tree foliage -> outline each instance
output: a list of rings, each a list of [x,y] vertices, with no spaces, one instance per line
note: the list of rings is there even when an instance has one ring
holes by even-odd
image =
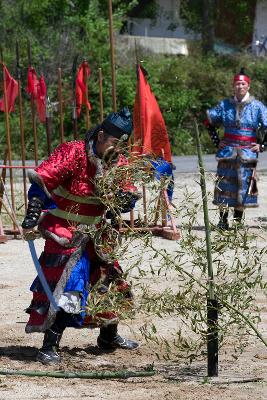
[[[63,0],[45,0],[41,2],[37,0],[1,0],[0,5],[0,23],[1,43],[4,59],[11,73],[15,76],[15,44],[18,39],[21,57],[23,106],[24,111],[27,158],[33,160],[33,143],[29,96],[25,93],[28,62],[27,49],[27,41],[31,43],[32,55],[32,63],[38,74],[43,70],[48,88],[48,93],[52,102],[57,102],[57,68],[61,66],[63,90],[65,139],[70,141],[73,137],[71,115],[72,77],[71,73],[74,56],[79,53],[79,62],[86,58],[92,71],[89,80],[89,99],[92,105],[90,116],[92,125],[99,123],[99,93],[98,68],[102,67],[104,110],[105,115],[112,110],[112,91],[109,40],[108,1],[86,0],[75,1]],[[262,101],[267,102],[265,87],[266,83],[267,69],[264,59],[255,59],[250,56],[240,54],[236,56],[211,56],[202,58],[197,47],[192,48],[189,57],[155,56],[148,52],[140,52],[139,57],[149,74],[149,83],[157,98],[165,119],[171,142],[173,154],[178,155],[195,153],[194,135],[192,131],[192,118],[196,115],[200,121],[205,118],[206,109],[214,105],[222,98],[232,94],[232,77],[244,64],[252,79],[251,92]],[[133,111],[136,80],[135,67],[136,57],[133,51],[117,48],[116,53],[116,74],[117,104],[118,108],[126,105]],[[128,14],[139,2],[135,0],[131,1],[113,0],[113,23],[115,32],[119,32]],[[20,156],[20,141],[18,104],[15,113],[10,114],[12,147],[15,158]],[[40,157],[46,157],[46,137],[44,125],[37,122],[37,129]],[[53,115],[53,148],[59,143],[59,125],[58,112]],[[0,157],[3,157],[5,138],[4,116],[1,112],[0,117]],[[203,128],[202,135],[206,152],[214,152],[214,148]],[[190,24],[196,26],[198,6],[199,2],[195,2],[195,8],[190,8],[192,20]],[[78,122],[81,138],[85,131],[84,112]],[[246,4],[245,0],[237,4]],[[187,0],[188,6],[192,0]]]
[[[206,0],[181,0],[180,15],[186,27],[190,30],[201,33],[204,25],[205,29],[205,23],[203,20],[203,9],[207,8],[207,3],[213,3],[213,6],[216,10],[216,12],[210,14],[210,18],[214,18],[215,32],[216,38],[224,40],[228,43],[235,44],[239,46],[249,43],[252,37],[253,26],[255,14],[256,0],[241,0],[237,1],[233,0],[215,0],[210,2]]]

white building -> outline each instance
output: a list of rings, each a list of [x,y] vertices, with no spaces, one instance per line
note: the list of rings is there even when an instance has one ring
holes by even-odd
[[[129,18],[127,24],[128,35],[120,35],[119,42],[130,49],[137,46],[155,53],[172,54],[179,54],[188,55],[188,45],[190,41],[199,39],[199,36],[192,31],[190,32],[186,30],[180,17],[180,0],[156,0],[159,6],[159,12],[156,21],[146,18]],[[255,16],[253,38],[253,43],[263,35],[267,35],[267,0],[257,0],[257,4],[255,12]]]
[[[119,39],[119,41],[123,41],[124,46],[128,46],[128,48],[134,48],[136,45],[149,50],[155,53],[172,54],[179,54],[188,55],[188,40],[193,40],[197,38],[196,34],[192,32],[190,33],[186,31],[180,18],[180,0],[156,0],[159,6],[159,11],[157,19],[155,21],[147,18],[129,18],[127,22],[127,27],[128,35],[123,35]]]
[[[267,0],[259,0],[257,1],[254,25],[253,39],[254,43],[257,39],[261,39],[263,37],[267,36]]]

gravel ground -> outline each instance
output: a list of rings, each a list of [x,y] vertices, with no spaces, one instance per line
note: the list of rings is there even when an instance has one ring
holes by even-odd
[[[155,353],[161,351],[156,344],[146,344],[139,331],[143,321],[138,315],[134,320],[121,324],[120,332],[140,341],[141,345],[137,351],[129,352],[120,350],[110,353],[102,353],[96,346],[97,330],[82,330],[68,329],[64,334],[61,345],[63,360],[60,370],[75,371],[118,370],[124,368],[131,370],[139,370],[153,363],[157,372],[154,377],[109,380],[59,379],[43,377],[9,376],[0,375],[0,399],[18,400],[29,399],[95,399],[120,400],[159,399],[208,400],[251,399],[262,400],[267,398],[267,350],[259,341],[251,343],[237,361],[224,354],[220,354],[219,377],[207,382],[205,361],[193,363],[188,369],[180,360],[165,361],[157,359]],[[21,240],[10,240],[5,244],[0,244],[0,334],[1,338],[0,353],[0,370],[28,370],[51,371],[58,369],[54,367],[46,367],[35,361],[36,353],[42,342],[42,335],[36,334],[27,335],[24,331],[27,315],[24,311],[31,299],[29,287],[36,274],[30,256],[27,244]],[[255,232],[261,232],[258,242],[260,246],[266,246],[267,232],[258,230],[259,217],[267,216],[267,199],[266,192],[267,176],[262,172],[259,179],[260,205],[259,209],[246,211],[246,224]],[[175,202],[179,202],[180,195],[185,186],[193,188],[197,176],[193,174],[176,174]],[[167,335],[176,324],[175,319],[167,318],[159,320],[155,318],[158,328]],[[178,242],[170,241],[155,237],[154,243],[170,252],[179,246]],[[266,299],[258,298],[263,310],[260,329],[267,338],[267,320]],[[36,243],[37,253],[41,252],[44,240],[40,239]],[[208,189],[212,188],[211,176],[208,181]],[[213,211],[210,218],[216,222],[216,217]],[[181,222],[178,217],[177,226]],[[169,284],[165,282],[162,287]]]

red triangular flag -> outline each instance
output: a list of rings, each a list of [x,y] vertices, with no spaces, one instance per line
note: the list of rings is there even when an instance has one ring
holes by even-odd
[[[13,112],[14,110],[14,105],[16,98],[18,94],[18,83],[10,74],[8,70],[5,65],[4,63],[3,65],[4,73],[4,77],[6,85],[6,93],[8,113]],[[1,99],[0,100],[0,110],[4,112],[6,111],[5,109],[4,98],[3,98]]]
[[[36,71],[35,70],[33,67],[29,67],[28,70],[27,79],[27,83],[26,92],[31,95],[35,98],[37,97],[37,90],[39,82]]]
[[[153,155],[154,157],[162,156],[166,161],[171,162],[172,160],[170,144],[165,122],[156,99],[145,77],[145,73],[142,67],[138,63],[137,70],[138,77],[137,80],[137,88],[134,107],[134,146],[133,151],[139,154]]]
[[[46,120],[46,86],[43,75],[41,75],[38,83],[37,90],[36,104],[37,108],[38,115],[41,122],[45,122]]]
[[[28,69],[27,84],[26,92],[32,96],[34,98],[39,118],[41,122],[45,122],[46,120],[46,86],[43,75],[40,76],[40,79],[38,79],[37,74],[34,68],[33,67],[29,67]]]
[[[91,109],[91,105],[87,98],[86,97],[86,92],[87,88],[85,82],[88,78],[90,74],[90,70],[87,62],[83,62],[79,67],[76,79],[76,104],[77,116],[79,117],[81,112],[82,104],[83,104],[87,107],[90,112]]]

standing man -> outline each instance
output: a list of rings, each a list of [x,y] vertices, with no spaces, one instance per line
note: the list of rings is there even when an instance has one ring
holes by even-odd
[[[245,207],[257,207],[256,167],[258,159],[258,153],[264,150],[264,141],[259,138],[259,129],[263,130],[267,130],[267,107],[262,103],[249,94],[250,84],[250,79],[242,67],[240,74],[234,75],[233,82],[234,96],[223,100],[215,107],[208,110],[207,113],[208,119],[204,122],[214,143],[218,149],[216,156],[218,162],[216,183],[213,203],[219,206],[220,212],[220,217],[218,228],[224,230],[229,230],[228,213],[229,206],[234,209],[234,221],[239,225],[242,221]],[[221,125],[224,127],[224,138],[220,140],[216,131],[216,127]]]
[[[97,341],[99,347],[105,349],[121,348],[126,349],[135,349],[139,343],[121,337],[117,331],[118,320],[113,312],[104,312],[93,322],[84,312],[90,288],[100,280],[108,285],[100,285],[99,291],[105,292],[110,283],[114,283],[119,291],[123,292],[126,298],[131,296],[129,287],[122,277],[122,271],[117,261],[104,261],[97,255],[92,238],[88,234],[88,226],[99,228],[106,211],[102,202],[95,192],[96,179],[104,175],[103,159],[109,154],[116,151],[116,147],[127,146],[127,142],[132,130],[132,118],[128,109],[124,108],[118,113],[111,113],[101,124],[88,133],[85,140],[67,142],[59,146],[46,161],[29,174],[31,183],[27,213],[22,225],[26,239],[31,236],[32,229],[38,225],[38,230],[46,240],[44,248],[39,260],[41,268],[58,307],[57,311],[53,308],[38,276],[30,287],[33,294],[32,302],[27,311],[30,315],[26,328],[26,333],[37,332],[44,332],[44,339],[42,348],[38,351],[37,360],[45,364],[61,362],[58,352],[59,343],[66,326],[79,327],[96,324],[101,329]],[[126,199],[133,205],[136,198],[136,193],[127,193]],[[129,203],[124,206],[129,208]]]

